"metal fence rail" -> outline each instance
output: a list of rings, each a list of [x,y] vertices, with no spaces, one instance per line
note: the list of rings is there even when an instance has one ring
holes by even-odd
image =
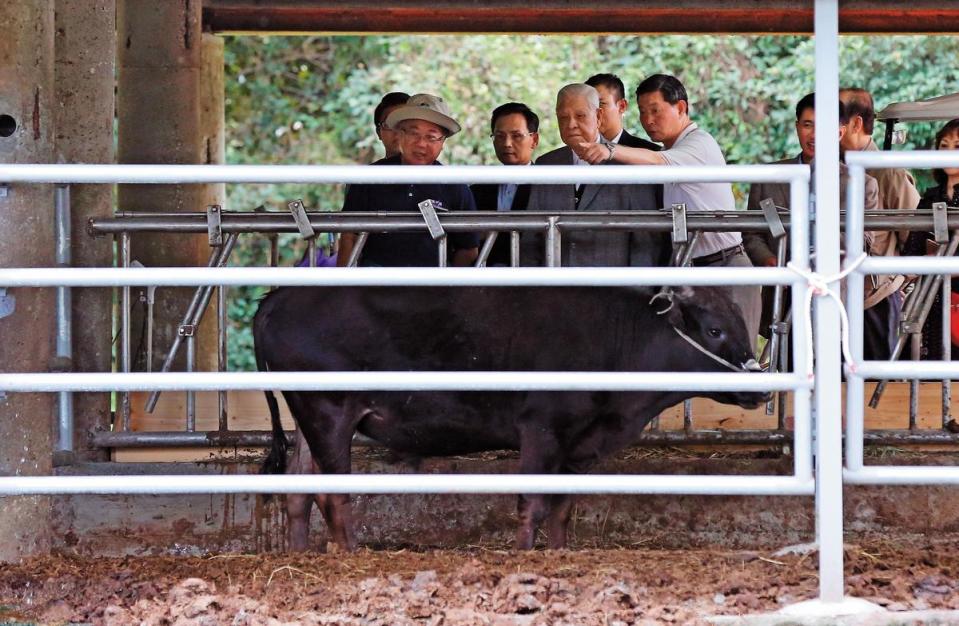
[[[849,333],[853,364],[846,363],[847,385],[847,407],[846,460],[843,474],[845,482],[856,484],[959,484],[959,467],[865,466],[863,458],[864,403],[863,398],[865,379],[888,379],[893,378],[943,380],[949,385],[951,379],[959,378],[959,362],[949,361],[904,362],[863,361],[863,335],[864,313],[861,305],[849,306]],[[906,153],[851,152],[846,155],[849,172],[848,202],[849,211],[846,234],[847,259],[855,258],[863,250],[864,232],[864,180],[866,168],[894,168],[898,167],[929,168],[959,166],[959,155],[954,151],[917,151]],[[959,274],[959,257],[879,257],[866,259],[848,278],[847,303],[862,303],[865,277],[870,274]],[[947,313],[943,318],[943,341],[948,344],[950,319]]]
[[[558,477],[525,477],[512,484],[511,477],[458,476],[455,482],[457,491],[532,492],[549,493],[591,491],[647,493],[811,494],[813,490],[809,410],[811,381],[799,374],[711,374],[634,372],[289,372],[282,373],[154,372],[146,373],[30,373],[0,374],[0,388],[10,391],[56,391],[162,389],[311,389],[644,390],[792,390],[796,421],[793,477],[745,476],[709,477],[583,477],[572,483]],[[769,284],[789,286],[797,307],[805,300],[806,280],[784,268],[491,268],[480,271],[465,268],[331,268],[321,272],[305,272],[298,268],[123,268],[0,268],[0,285],[25,287],[78,286],[122,287],[139,286],[313,285],[562,286]],[[808,227],[804,216],[810,175],[804,166],[774,166],[662,168],[622,167],[614,168],[356,167],[144,166],[0,165],[0,180],[65,184],[81,182],[190,183],[212,181],[241,182],[455,182],[470,181],[547,183],[551,182],[628,183],[693,180],[790,182],[797,221],[790,232],[798,267],[808,267]],[[253,476],[217,477],[211,482],[190,477],[110,477],[107,486],[92,477],[0,477],[0,493],[110,493],[203,492],[345,491],[378,493],[413,490],[425,492],[446,490],[440,477],[377,477],[300,476],[293,486],[285,477]],[[805,343],[799,339],[807,332],[797,308],[797,332],[792,349],[796,364],[806,363]]]

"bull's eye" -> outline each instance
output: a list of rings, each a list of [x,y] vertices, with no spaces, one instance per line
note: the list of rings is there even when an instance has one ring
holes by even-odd
[[[723,333],[721,329],[717,328],[710,328],[707,332],[710,337],[717,338],[721,337]]]

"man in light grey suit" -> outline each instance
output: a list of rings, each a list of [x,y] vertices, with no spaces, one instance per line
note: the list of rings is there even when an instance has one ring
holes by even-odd
[[[570,231],[563,233],[561,262],[563,266],[651,266],[667,264],[671,247],[668,236],[663,233],[595,231]],[[532,190],[527,210],[556,212],[653,210],[657,208],[654,185],[639,185],[565,184],[561,185],[535,185]],[[536,165],[566,165],[591,166],[588,162],[581,160],[570,147],[586,142],[605,142],[599,131],[599,96],[597,90],[587,84],[575,83],[563,87],[557,95],[556,114],[561,138],[566,145],[543,155],[536,161]],[[543,235],[524,238],[524,265],[541,265],[545,256]],[[616,146],[607,143],[611,156]]]

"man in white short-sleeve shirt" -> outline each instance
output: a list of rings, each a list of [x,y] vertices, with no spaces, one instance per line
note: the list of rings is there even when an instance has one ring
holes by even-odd
[[[726,165],[725,159],[720,148],[714,138],[690,119],[688,97],[685,88],[676,77],[657,73],[642,81],[636,91],[641,125],[652,140],[663,143],[665,149],[658,151],[615,145],[611,151],[608,145],[592,143],[581,144],[576,150],[579,157],[591,163],[614,161],[620,163],[646,165]],[[689,210],[731,211],[736,209],[731,183],[684,182],[664,184],[664,204],[667,208],[676,203],[684,203]],[[741,232],[703,232],[693,249],[692,262],[695,266],[752,267],[743,247]],[[761,289],[757,286],[729,287],[730,296],[741,308],[748,333],[754,344],[758,332],[761,309]]]

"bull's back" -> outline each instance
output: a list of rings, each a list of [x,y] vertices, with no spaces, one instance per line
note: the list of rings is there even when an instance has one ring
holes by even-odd
[[[261,304],[254,322],[255,341],[272,370],[462,371],[549,371],[553,370],[594,371],[622,369],[619,357],[661,321],[648,314],[647,297],[627,289],[559,288],[438,288],[428,287],[324,288],[283,288],[271,293]]]

